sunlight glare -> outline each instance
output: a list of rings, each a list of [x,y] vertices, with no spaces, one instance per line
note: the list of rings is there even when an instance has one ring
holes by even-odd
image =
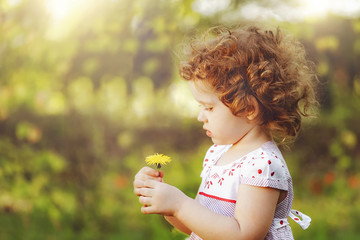
[[[356,0],[315,0],[317,1],[311,0],[303,0],[302,3],[303,3],[304,13],[305,16],[311,16],[322,17],[328,14],[328,13],[332,13],[346,16],[357,15],[360,13],[360,1]]]
[[[47,33],[47,37],[54,40],[59,39],[66,36],[73,31],[74,27],[79,23],[86,14],[89,14],[91,7],[94,7],[95,0],[45,0],[45,6],[50,18],[49,26]]]
[[[74,11],[79,9],[81,4],[85,2],[85,0],[50,0],[46,1],[46,7],[50,15],[55,22],[61,21],[74,12]]]
[[[261,20],[265,21],[269,19],[275,19],[279,21],[290,21],[294,22],[298,21],[302,21],[309,18],[321,18],[325,17],[329,14],[335,14],[341,16],[356,18],[360,16],[360,0],[295,0],[299,3],[296,6],[289,4],[282,0],[269,0],[266,5],[262,2],[249,2],[243,5],[239,10],[240,15],[244,18],[250,20]]]
[[[224,0],[220,1],[214,0],[195,0],[192,5],[192,8],[196,11],[206,16],[210,16],[213,15],[218,12],[227,9],[231,2],[231,0]]]
[[[303,1],[304,5],[304,9],[305,15],[312,16],[322,16],[326,14],[329,11],[330,5],[327,4],[328,1],[326,0],[315,0],[317,1],[311,0],[305,0]]]

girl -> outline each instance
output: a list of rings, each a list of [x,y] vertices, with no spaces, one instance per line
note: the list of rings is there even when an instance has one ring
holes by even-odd
[[[162,214],[173,226],[190,235],[190,239],[293,239],[288,220],[288,215],[305,229],[309,226],[311,218],[291,208],[293,197],[292,179],[282,155],[277,146],[290,138],[296,137],[300,129],[302,116],[308,116],[308,111],[315,103],[313,86],[317,77],[312,73],[309,62],[305,58],[305,52],[300,43],[287,36],[283,36],[280,31],[264,31],[253,26],[246,29],[219,31],[214,39],[201,38],[191,44],[180,67],[180,75],[188,81],[193,96],[201,105],[198,121],[202,122],[207,136],[211,138],[214,144],[206,153],[201,174],[202,181],[196,199],[191,199],[178,189],[162,181],[163,173],[147,167],[142,168],[134,178],[134,191],[143,206],[140,211],[145,214]]]

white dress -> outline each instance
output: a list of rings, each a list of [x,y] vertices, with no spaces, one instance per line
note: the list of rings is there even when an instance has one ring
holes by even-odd
[[[270,141],[265,143],[259,148],[251,152],[231,163],[219,166],[215,165],[218,160],[232,145],[214,145],[210,147],[205,156],[203,164],[203,169],[201,173],[202,181],[199,190],[197,200],[203,205],[212,211],[225,216],[234,216],[234,213],[239,185],[244,184],[262,187],[268,187],[277,189],[287,191],[287,195],[285,199],[277,205],[272,223],[265,239],[283,239],[290,240],[294,238],[288,221],[288,215],[304,229],[309,226],[311,219],[300,212],[291,209],[293,198],[293,189],[291,176],[281,153],[275,143]],[[190,236],[190,240],[202,239],[193,232]]]

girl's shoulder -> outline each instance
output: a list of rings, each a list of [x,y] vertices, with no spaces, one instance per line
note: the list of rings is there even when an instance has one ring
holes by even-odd
[[[241,173],[242,183],[253,185],[279,188],[280,189],[287,190],[288,187],[287,182],[290,177],[290,175],[285,162],[281,153],[275,143],[271,142],[267,142],[257,150],[252,152],[239,162],[238,165],[241,165]]]
[[[285,165],[285,161],[281,153],[281,152],[277,146],[274,142],[269,141],[265,143],[259,148],[254,151],[250,152],[247,156],[247,160],[248,159],[252,162],[258,165],[262,165],[277,166],[281,165],[281,166]]]

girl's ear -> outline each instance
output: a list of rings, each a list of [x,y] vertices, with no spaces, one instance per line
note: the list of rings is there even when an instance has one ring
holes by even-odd
[[[251,105],[250,109],[252,110],[248,111],[247,116],[246,116],[249,121],[252,121],[257,118],[257,117],[259,113],[259,106],[258,102],[255,97],[251,96],[250,97]]]

